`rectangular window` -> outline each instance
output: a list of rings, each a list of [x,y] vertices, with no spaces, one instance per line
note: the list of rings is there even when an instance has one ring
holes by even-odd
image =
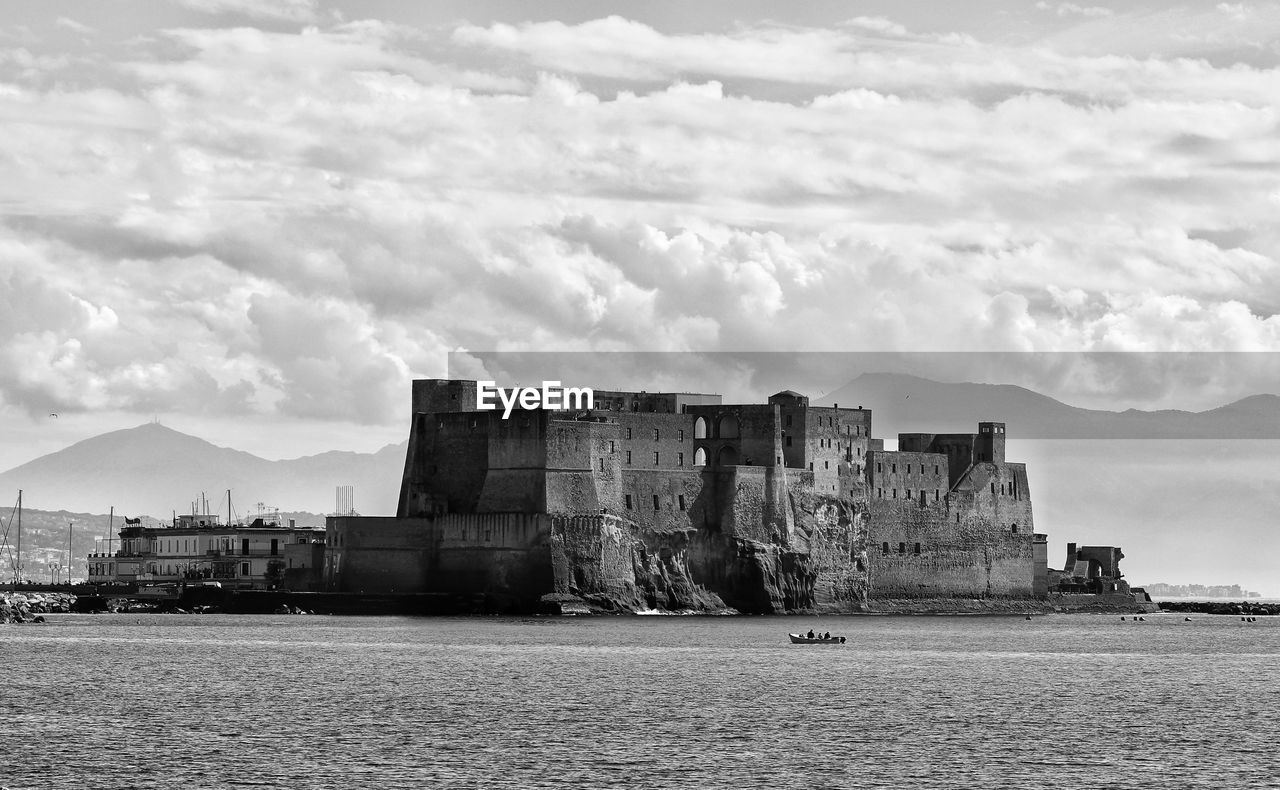
[[[897,495],[896,488],[892,489],[891,490],[891,497],[895,499],[897,498]]]
[[[684,495],[678,495],[678,505],[680,510],[683,511],[686,509],[685,499]]]
[[[660,434],[659,429],[655,428],[653,431],[653,439],[656,441],[660,439]]]
[[[604,470],[604,461],[603,457],[598,459],[599,470],[602,471]]]
[[[684,452],[679,452],[677,456],[678,458],[678,466],[683,468],[684,464]]]
[[[898,548],[898,552],[900,555],[905,554],[906,546],[905,542],[900,542]]]
[[[877,488],[877,497],[879,498],[883,498],[883,489],[881,488]]]
[[[660,508],[660,501],[659,496],[655,494],[652,499],[653,499],[653,509],[657,512]]]
[[[626,439],[630,440],[631,438],[632,440],[632,430],[629,426],[626,430]]]
[[[891,472],[895,474],[896,474],[896,462],[891,464]]]
[[[792,446],[792,436],[788,435],[785,440],[785,444],[788,448]]]
[[[241,576],[250,576],[250,562],[241,562]]]
[[[785,427],[792,427],[792,416],[788,414],[785,418]]]
[[[684,439],[684,433],[683,429],[679,429],[677,433],[677,440],[683,443]]]
[[[829,469],[829,461],[824,461],[824,469]]]
[[[625,507],[628,511],[632,509],[632,499],[630,494],[625,494]]]
[[[655,466],[659,466],[659,460],[660,456],[659,452],[653,452],[653,462]]]
[[[630,450],[626,450],[626,461],[627,465],[631,465],[632,461],[632,454]]]
[[[609,446],[609,451],[610,453],[614,453],[616,451],[615,447],[615,443],[614,441],[610,441]]]

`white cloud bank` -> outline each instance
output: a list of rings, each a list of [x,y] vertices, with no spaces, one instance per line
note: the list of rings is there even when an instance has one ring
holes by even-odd
[[[580,23],[458,24],[441,32],[370,20],[281,33],[246,27],[161,30],[72,59],[31,46],[0,52],[0,308],[0,397],[8,410],[258,415],[399,425],[412,376],[442,375],[446,351],[459,349],[732,350],[1279,350],[1280,75],[1275,69],[1157,54],[1065,53],[1047,45],[979,42],[967,35],[915,34],[895,19],[860,19],[826,30],[759,24],[681,36],[617,16]],[[272,6],[275,19],[315,22],[320,9],[304,2]],[[255,14],[248,3],[188,0],[203,11]],[[1094,24],[1124,25],[1123,17],[1056,3]]]

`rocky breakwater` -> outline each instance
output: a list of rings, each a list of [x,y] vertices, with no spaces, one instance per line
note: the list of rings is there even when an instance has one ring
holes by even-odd
[[[1161,611],[1181,613],[1191,613],[1229,615],[1252,615],[1261,616],[1280,615],[1280,604],[1267,604],[1245,601],[1236,602],[1179,600],[1180,601],[1161,601],[1158,605]]]
[[[66,593],[30,593],[14,592],[12,593],[0,593],[0,624],[36,622],[44,622],[43,614],[71,612],[76,597]]]

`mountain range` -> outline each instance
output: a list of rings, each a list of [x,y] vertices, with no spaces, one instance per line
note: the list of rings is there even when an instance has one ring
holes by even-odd
[[[388,445],[375,453],[334,451],[288,460],[267,460],[249,453],[219,446],[153,422],[96,436],[41,457],[0,474],[0,490],[23,489],[26,503],[33,508],[101,513],[114,506],[117,514],[146,515],[167,520],[175,512],[191,512],[191,502],[207,498],[213,511],[226,513],[226,491],[231,490],[232,507],[237,515],[251,514],[259,503],[280,509],[321,513],[334,510],[336,486],[354,485],[356,511],[381,515],[395,512],[407,443]]]
[[[1196,412],[1177,410],[1144,411],[1131,409],[1119,412],[1075,407],[1020,386],[973,383],[943,383],[905,374],[865,373],[816,401],[815,405],[865,406],[872,409],[875,435],[893,439],[898,432],[973,432],[978,421],[1005,422],[1010,438],[1047,439],[1280,439],[1280,395],[1257,394],[1211,410]]]

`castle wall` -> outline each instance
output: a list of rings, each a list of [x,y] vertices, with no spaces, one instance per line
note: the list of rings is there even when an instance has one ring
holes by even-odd
[[[426,572],[433,541],[432,520],[420,518],[366,517],[331,517],[326,518],[326,544],[322,576],[325,588],[334,592],[401,593],[417,593],[426,591]]]
[[[1033,520],[1024,464],[979,463],[967,469],[952,492],[935,499],[933,493],[951,477],[945,457],[934,453],[874,452],[870,474],[883,476],[875,481],[870,502],[869,554],[871,598],[949,597],[1029,597],[1036,594],[1038,576],[1047,580],[1047,573],[1038,572]]]
[[[406,455],[406,469],[402,482],[401,499],[397,515],[401,517],[417,517],[429,514],[439,508],[455,512],[468,512],[476,509],[485,483],[489,449],[488,433],[491,421],[486,413],[458,413],[414,414],[409,450]]]
[[[393,593],[445,593],[459,595],[486,596],[494,601],[495,608],[526,607],[554,588],[549,548],[550,516],[539,514],[454,514],[426,518],[328,517],[326,527],[327,542],[323,575],[327,590],[341,592]]]

